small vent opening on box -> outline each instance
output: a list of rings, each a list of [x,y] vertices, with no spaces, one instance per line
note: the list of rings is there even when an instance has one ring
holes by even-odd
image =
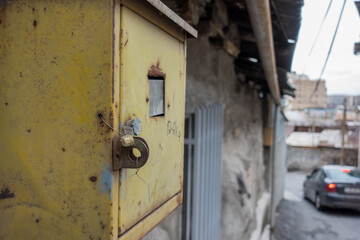
[[[149,77],[149,116],[151,117],[164,116],[165,114],[165,88],[164,84],[165,84],[164,78],[160,77]]]

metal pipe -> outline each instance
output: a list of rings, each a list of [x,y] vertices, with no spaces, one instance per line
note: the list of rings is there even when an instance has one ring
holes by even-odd
[[[254,34],[256,39],[257,44],[260,57],[264,71],[266,80],[272,96],[276,104],[280,106],[280,90],[278,82],[276,66],[273,39],[270,10],[269,0],[246,0],[246,4]]]

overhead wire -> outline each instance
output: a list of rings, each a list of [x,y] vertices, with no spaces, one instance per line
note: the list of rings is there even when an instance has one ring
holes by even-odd
[[[326,68],[328,60],[329,60],[330,55],[332,51],[333,46],[338,30],[341,20],[346,3],[346,0],[344,0],[339,17],[337,23],[333,36],[328,52],[323,66],[319,77],[316,83],[316,84],[315,88],[310,97],[310,99],[312,98],[315,93],[318,89],[318,87],[322,78],[324,72]]]
[[[319,28],[316,35],[309,52],[308,52],[307,58],[308,60],[311,55],[315,45],[316,45],[318,39],[324,23],[328,15],[330,8],[332,4],[333,0],[330,0],[330,1],[328,5],[327,9],[323,17]],[[308,61],[305,61],[305,63],[304,67],[302,71],[302,73],[303,75],[307,66]]]

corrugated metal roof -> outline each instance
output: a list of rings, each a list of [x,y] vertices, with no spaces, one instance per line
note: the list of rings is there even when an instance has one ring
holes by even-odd
[[[290,146],[299,147],[317,147],[318,143],[319,143],[320,133],[299,132],[293,132],[286,140],[286,144]]]
[[[308,118],[304,112],[302,111],[300,111],[286,110],[285,113],[289,121],[290,122],[291,122],[295,125],[297,123],[301,124],[308,123],[310,122]]]
[[[318,144],[319,146],[332,147],[340,148],[341,146],[341,130],[340,130],[327,129],[322,131],[319,138],[319,142]]]
[[[286,34],[289,39],[297,40],[298,36],[298,32],[300,27],[301,21],[301,9],[304,3],[303,0],[272,0],[275,5],[278,14],[282,24],[285,28]]]

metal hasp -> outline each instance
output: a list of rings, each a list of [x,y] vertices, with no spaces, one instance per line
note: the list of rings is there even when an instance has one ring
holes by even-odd
[[[113,171],[116,171],[122,168],[140,168],[145,165],[148,159],[150,154],[148,145],[144,139],[139,137],[134,137],[134,145],[127,147],[123,146],[119,138],[114,139],[112,143],[113,153]],[[138,158],[133,152],[134,149],[136,149],[140,152],[140,156]]]

